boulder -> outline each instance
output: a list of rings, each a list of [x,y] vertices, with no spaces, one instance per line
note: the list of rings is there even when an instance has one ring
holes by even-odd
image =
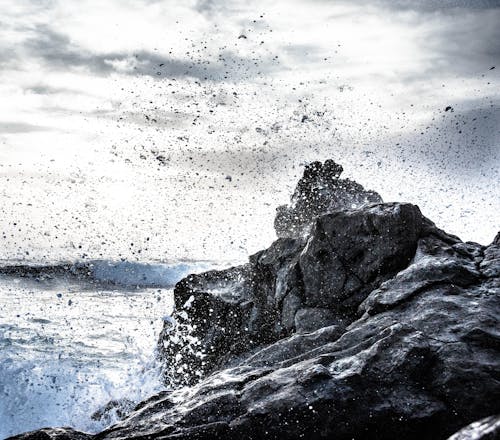
[[[268,249],[251,256],[248,264],[222,271],[213,271],[188,277],[177,284],[174,293],[176,310],[171,321],[167,322],[158,343],[160,355],[165,365],[165,377],[167,385],[192,384],[212,371],[237,359],[239,355],[257,347],[274,342],[295,332],[312,331],[330,324],[345,327],[357,318],[357,308],[369,293],[406,266],[415,254],[424,221],[419,208],[410,204],[389,203],[372,205],[362,208],[341,210],[316,218],[307,235],[300,238],[280,238]]]

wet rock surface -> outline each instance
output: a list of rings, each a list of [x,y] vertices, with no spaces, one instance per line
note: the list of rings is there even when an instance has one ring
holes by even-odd
[[[87,434],[76,431],[71,428],[47,428],[29,432],[10,438],[15,439],[40,440],[89,440],[92,436]]]
[[[172,320],[166,323],[157,345],[165,367],[165,381],[173,390],[149,398],[118,423],[93,437],[97,439],[155,438],[170,439],[328,439],[445,439],[470,423],[500,412],[500,277],[500,241],[497,237],[489,247],[463,241],[438,229],[415,205],[400,203],[377,203],[320,212],[299,235],[281,237],[267,249],[251,256],[247,265],[187,277],[175,286],[175,312]],[[85,438],[72,431],[64,431],[65,438]],[[30,433],[17,438],[39,438]]]
[[[295,239],[287,238],[279,239],[268,249],[253,255],[245,266],[191,276],[177,284],[175,289],[176,321],[186,332],[186,337],[178,339],[175,333],[180,329],[167,326],[160,339],[159,348],[167,368],[165,375],[170,384],[186,383],[191,384],[208,373],[238,358],[240,354],[298,332],[313,331],[328,325],[344,328],[358,317],[357,308],[370,292],[406,266],[415,253],[419,235],[424,223],[419,208],[413,205],[393,203],[372,205],[361,209],[339,211],[316,218],[308,236]]]

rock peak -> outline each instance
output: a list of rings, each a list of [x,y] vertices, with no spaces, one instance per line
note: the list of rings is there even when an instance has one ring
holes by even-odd
[[[349,179],[341,179],[340,176],[343,171],[343,167],[330,159],[323,162],[315,161],[305,166],[302,178],[298,182],[289,205],[278,206],[274,224],[277,237],[296,237],[304,233],[310,225],[312,220],[322,214],[341,209],[359,208],[368,204],[382,202],[382,198],[376,192],[365,190],[363,186]]]

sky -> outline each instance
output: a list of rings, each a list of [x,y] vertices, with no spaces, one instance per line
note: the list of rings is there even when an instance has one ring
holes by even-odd
[[[239,261],[274,241],[273,220],[277,205],[287,202],[306,162],[331,158],[344,165],[345,175],[380,193],[384,200],[413,202],[440,227],[467,240],[488,244],[499,230],[500,194],[500,1],[278,0],[273,1],[199,0],[0,0],[0,259],[42,263],[86,259],[169,261],[181,259]]]

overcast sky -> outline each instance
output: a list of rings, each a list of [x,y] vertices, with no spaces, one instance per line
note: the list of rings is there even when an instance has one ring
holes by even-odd
[[[0,258],[32,261],[89,258],[172,260],[180,258],[236,260],[269,244],[274,238],[272,223],[276,205],[286,202],[305,161],[332,158],[343,164],[346,175],[379,192],[386,201],[413,201],[439,226],[468,240],[490,243],[499,228],[500,196],[500,1],[408,1],[278,0],[274,1],[158,0],[0,0]]]

